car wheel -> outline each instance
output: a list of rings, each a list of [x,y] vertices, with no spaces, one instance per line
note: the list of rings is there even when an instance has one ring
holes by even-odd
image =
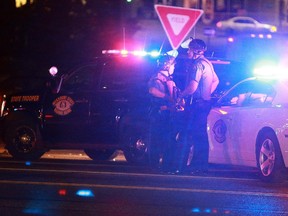
[[[45,152],[43,148],[42,146],[41,148],[41,137],[38,131],[37,130],[37,125],[31,121],[27,120],[28,121],[18,121],[13,123],[8,126],[6,131],[4,135],[4,138],[8,152],[16,159],[23,160],[36,160],[40,158]]]
[[[261,136],[258,141],[257,150],[257,155],[258,167],[260,174],[261,179],[268,182],[279,182],[283,181],[286,176],[286,172],[283,159],[282,156],[277,138],[273,132],[269,131],[261,135]]]
[[[123,146],[123,152],[127,162],[132,164],[136,164],[141,165],[148,164],[148,153],[147,136],[144,131],[142,133],[141,130],[135,130],[135,128],[129,128],[131,129],[126,129],[121,138]]]
[[[114,158],[115,156],[115,152],[117,152],[113,149],[101,149],[97,150],[91,149],[85,149],[84,151],[87,155],[87,156],[93,160],[97,161],[101,161],[110,160]]]

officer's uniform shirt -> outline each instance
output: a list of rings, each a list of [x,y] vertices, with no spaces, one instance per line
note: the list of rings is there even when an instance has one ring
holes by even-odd
[[[171,78],[165,75],[160,71],[151,78],[148,83],[148,87],[151,88],[153,87],[157,89],[167,96],[165,98],[161,98],[154,95],[153,96],[153,101],[154,105],[160,105],[160,106],[164,105],[168,105],[169,101],[168,99],[167,101],[167,97],[170,97],[172,92],[171,91],[171,87],[175,86],[175,84]]]
[[[165,77],[159,72],[150,79],[148,84],[149,88],[152,87],[156,88],[163,93],[166,93],[167,92],[166,81],[166,77]]]
[[[203,56],[191,61],[190,62],[187,69],[188,71],[187,77],[186,84],[190,83],[192,79],[198,83],[198,87],[196,91],[194,92],[193,97],[194,100],[201,99],[206,100],[210,100],[212,91],[211,89],[213,81],[214,81],[218,78],[210,61],[208,60]]]

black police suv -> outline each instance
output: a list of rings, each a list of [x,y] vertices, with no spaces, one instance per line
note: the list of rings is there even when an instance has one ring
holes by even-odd
[[[148,121],[147,116],[150,100],[147,88],[147,81],[156,68],[156,59],[150,56],[115,55],[113,56],[102,56],[84,64],[80,65],[69,71],[60,75],[54,73],[58,69],[52,68],[53,77],[47,81],[39,88],[20,91],[7,95],[2,104],[3,139],[7,150],[15,159],[28,160],[39,159],[44,153],[52,149],[83,149],[92,160],[106,160],[112,158],[116,150],[123,150],[126,160],[134,163],[145,161],[147,149],[142,138],[143,128],[143,123]],[[140,123],[135,122],[136,116]]]

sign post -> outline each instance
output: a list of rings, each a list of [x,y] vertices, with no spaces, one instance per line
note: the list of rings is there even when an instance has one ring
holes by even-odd
[[[171,45],[173,49],[178,49],[180,45],[185,38],[191,30],[195,25],[203,13],[203,10],[198,9],[194,9],[179,7],[160,5],[155,5],[154,7],[163,27]]]

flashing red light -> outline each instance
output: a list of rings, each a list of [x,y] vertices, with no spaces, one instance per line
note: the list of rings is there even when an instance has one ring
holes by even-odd
[[[61,196],[65,196],[67,193],[66,189],[60,189],[58,192],[59,195]]]
[[[45,119],[49,119],[54,118],[54,116],[49,114],[47,114],[46,116],[45,114]]]
[[[103,49],[102,54],[118,54],[121,52],[118,50],[104,50]]]
[[[147,52],[143,50],[135,50],[131,51],[127,50],[102,50],[102,54],[107,55],[107,54],[110,55],[108,54],[116,55],[120,55],[124,57],[127,57],[128,55],[132,55],[141,57],[149,55],[153,57],[158,57],[160,55],[159,51],[155,51]]]

